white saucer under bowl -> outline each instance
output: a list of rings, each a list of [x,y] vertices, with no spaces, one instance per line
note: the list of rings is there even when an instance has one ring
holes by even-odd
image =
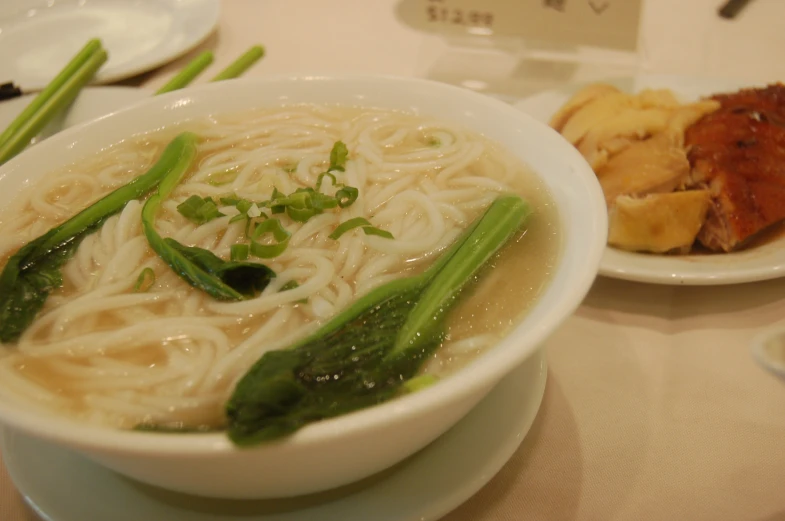
[[[468,415],[449,431],[423,450],[386,472],[342,489],[312,496],[276,501],[222,501],[182,495],[136,483],[69,451],[6,429],[2,442],[3,457],[13,481],[33,509],[46,521],[138,521],[142,520],[189,521],[306,521],[310,520],[329,521],[366,520],[381,521],[433,521],[443,516],[474,494],[494,476],[517,449],[532,425],[542,400],[547,374],[545,355],[540,350],[505,378]]]

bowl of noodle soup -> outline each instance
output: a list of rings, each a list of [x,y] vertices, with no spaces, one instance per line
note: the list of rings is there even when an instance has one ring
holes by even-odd
[[[286,250],[260,260],[276,274],[255,298],[232,301],[218,300],[184,282],[150,249],[141,222],[145,198],[132,199],[82,240],[62,269],[62,281],[21,336],[0,346],[0,423],[72,449],[120,473],[149,484],[186,493],[222,498],[269,498],[307,494],[347,484],[387,468],[427,445],[461,419],[500,379],[529,356],[578,306],[594,279],[605,243],[606,210],[597,180],[581,156],[555,132],[505,104],[465,90],[428,81],[386,77],[346,76],[247,79],[202,86],[157,97],[55,135],[0,168],[0,266],[21,247],[152,167],[174,136],[186,130],[199,136],[194,166],[161,206],[155,225],[161,235],[228,259],[247,231],[239,214],[248,210],[225,198],[259,200],[275,190],[286,195],[315,184],[339,141],[349,152],[342,169],[331,171],[341,184],[359,190],[353,204],[317,214],[305,222],[279,217],[289,234]],[[225,404],[239,380],[263,354],[288,348],[376,288],[424,271],[500,194],[515,193],[531,204],[532,212],[522,232],[502,250],[451,313],[441,345],[419,370],[438,382],[371,407],[309,424],[280,440],[239,448],[223,432],[165,433],[134,430],[143,423],[221,427]],[[193,195],[214,200],[218,215],[206,222],[190,221],[178,208]],[[361,217],[393,238],[352,230],[336,238],[329,236],[345,220]],[[153,274],[139,290],[142,272]]]

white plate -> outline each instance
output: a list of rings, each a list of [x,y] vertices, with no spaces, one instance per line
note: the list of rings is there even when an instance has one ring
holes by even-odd
[[[153,95],[150,90],[127,87],[85,87],[79,94],[71,106],[56,116],[33,141],[37,142],[65,128],[103,116]],[[5,129],[20,112],[31,102],[35,95],[25,95],[20,97],[0,102],[0,130]]]
[[[599,270],[600,275],[620,279],[650,283],[674,285],[723,285],[772,279],[785,276],[785,238],[748,250],[726,254],[706,255],[662,255],[627,252],[610,247],[606,248]],[[744,87],[755,86],[748,82],[660,75],[642,75],[635,78],[614,79],[606,81],[628,92],[636,92],[644,88],[670,88],[684,101],[690,101],[715,93],[734,91]],[[514,106],[544,122],[548,122],[550,118],[582,85],[570,85],[561,89],[546,91],[519,101]]]
[[[409,459],[380,475],[340,490],[303,498],[277,501],[220,501],[176,494],[133,482],[69,451],[13,431],[5,431],[2,443],[3,457],[12,479],[29,504],[45,519],[55,521],[81,521],[90,520],[113,521],[162,520],[171,521],[228,521],[232,519],[247,521],[335,521],[358,520],[389,521],[427,521],[439,519],[474,494],[494,476],[517,449],[534,421],[543,396],[547,372],[544,352],[538,351],[521,366],[514,370],[463,419],[444,435]]]
[[[94,83],[109,83],[133,76],[152,69],[176,58],[202,42],[216,27],[219,16],[220,0],[1,0],[0,5],[0,82],[13,81],[25,91],[41,90],[91,38],[100,38],[110,58],[96,75]]]

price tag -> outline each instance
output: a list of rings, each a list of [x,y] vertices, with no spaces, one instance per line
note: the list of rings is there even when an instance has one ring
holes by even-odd
[[[470,34],[521,38],[525,40],[564,45],[583,45],[630,51],[637,50],[639,28],[643,0],[403,0],[398,9],[399,16],[413,27],[421,30],[451,34]]]

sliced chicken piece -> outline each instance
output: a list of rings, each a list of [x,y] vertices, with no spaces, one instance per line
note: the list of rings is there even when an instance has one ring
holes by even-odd
[[[578,149],[595,171],[602,167],[612,153],[608,148],[607,143],[618,144],[617,138],[631,138],[644,139],[665,129],[672,115],[672,110],[660,108],[652,108],[640,109],[632,107],[608,118],[594,126],[589,130],[579,144]]]
[[[633,143],[617,154],[611,157],[604,166],[596,171],[609,208],[620,195],[641,196],[652,193],[670,192],[680,187],[689,179],[690,166],[683,148],[674,145],[671,139],[666,134],[658,134],[646,140]]]
[[[633,96],[619,92],[605,94],[594,99],[576,111],[566,122],[561,130],[561,135],[576,147],[590,130],[630,108],[636,106]]]
[[[637,96],[642,108],[666,108],[673,109],[678,108],[681,104],[672,91],[668,89],[644,89],[639,92]]]
[[[687,129],[705,116],[719,109],[720,103],[714,100],[705,100],[685,105],[679,108],[673,112],[668,122],[666,131],[673,138],[674,142],[677,146],[684,146],[684,136]]]
[[[617,93],[621,92],[615,87],[607,84],[598,83],[587,86],[575,93],[552,117],[549,123],[551,127],[560,132],[567,121],[581,108],[598,97],[611,93]]]
[[[711,195],[708,190],[696,190],[653,194],[641,198],[622,196],[618,197],[609,213],[609,231],[608,244],[621,249],[656,253],[675,252],[687,253],[695,241],[697,235],[704,223],[710,203]]]
[[[603,144],[603,149],[607,152],[608,156],[614,155],[618,153],[624,149],[638,140],[631,137],[614,137],[614,138],[607,140]]]

